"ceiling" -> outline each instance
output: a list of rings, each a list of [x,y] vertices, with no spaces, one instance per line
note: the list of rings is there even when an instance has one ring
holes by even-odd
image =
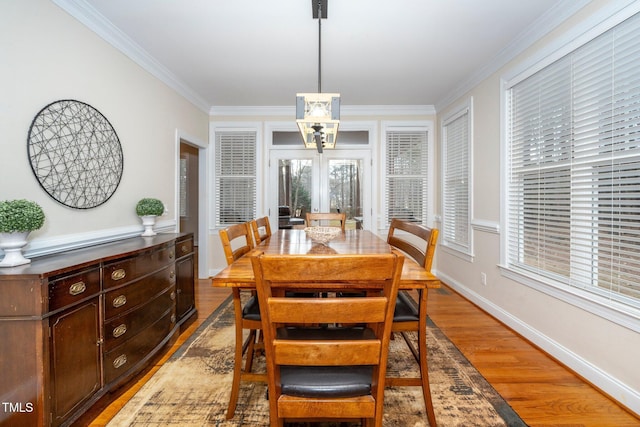
[[[436,106],[484,72],[493,71],[555,26],[585,1],[560,0],[328,0],[328,19],[322,21],[322,92],[341,92],[341,104],[353,106]],[[296,92],[316,92],[318,87],[318,21],[312,17],[312,0],[53,0],[140,63],[207,110],[249,106],[294,106]]]

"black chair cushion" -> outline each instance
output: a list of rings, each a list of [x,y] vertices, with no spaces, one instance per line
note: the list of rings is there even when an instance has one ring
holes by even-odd
[[[413,300],[404,292],[398,292],[396,300],[396,304],[393,321],[396,322],[402,322],[419,321],[419,312]]]
[[[282,394],[301,397],[350,397],[367,395],[371,393],[372,367],[367,366],[281,366],[281,376]]]
[[[307,298],[318,297],[318,293],[310,292],[298,292],[289,291],[285,292],[285,297],[305,298]]]
[[[301,397],[350,397],[366,395],[370,394],[373,371],[371,366],[281,366],[281,382],[283,394]],[[279,339],[298,339],[302,340],[327,339],[342,340],[375,339],[375,334],[371,329],[362,327],[344,328],[323,327],[315,328],[304,328],[288,327],[278,329],[277,334]]]
[[[243,307],[242,315],[243,319],[260,321],[261,319],[260,314],[260,310],[258,301],[258,297],[254,295],[250,297],[250,298]]]

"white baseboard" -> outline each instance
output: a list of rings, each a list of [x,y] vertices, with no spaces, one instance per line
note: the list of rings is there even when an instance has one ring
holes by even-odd
[[[443,282],[506,325],[539,347],[544,351],[588,381],[620,404],[634,413],[640,415],[640,392],[631,388],[621,381],[591,363],[582,357],[548,337],[513,315],[445,274],[436,271],[436,276],[440,278]]]

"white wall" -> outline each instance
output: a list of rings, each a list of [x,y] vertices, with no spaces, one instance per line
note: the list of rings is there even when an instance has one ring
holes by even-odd
[[[13,0],[0,2],[0,199],[26,198],[38,202],[45,210],[46,220],[43,228],[31,234],[27,253],[45,253],[53,248],[69,246],[77,242],[90,242],[143,230],[134,210],[136,202],[143,197],[156,197],[166,202],[168,214],[160,218],[161,226],[173,231],[176,223],[176,131],[191,135],[203,141],[208,141],[208,115],[164,84],[50,1],[44,0]],[[31,169],[27,154],[27,135],[34,116],[49,103],[64,99],[74,99],[91,105],[109,120],[119,137],[124,157],[124,170],[119,186],[111,198],[99,207],[83,210],[66,207],[48,196],[40,186]]]
[[[587,379],[636,413],[640,413],[640,370],[637,363],[640,358],[640,334],[569,303],[502,276],[500,269],[500,166],[501,123],[500,115],[501,77],[520,69],[526,64],[566,43],[572,43],[583,28],[608,17],[613,6],[620,6],[622,2],[598,1],[592,3],[545,38],[527,50],[516,59],[438,112],[439,121],[454,107],[472,96],[474,105],[473,142],[473,222],[489,226],[474,229],[474,259],[470,262],[440,248],[434,267],[439,277],[469,298]],[[480,276],[482,272],[487,273],[487,286],[481,285]]]

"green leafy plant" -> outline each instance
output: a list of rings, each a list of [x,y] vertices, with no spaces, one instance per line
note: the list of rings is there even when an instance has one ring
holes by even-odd
[[[23,199],[16,200],[0,201],[0,232],[8,233],[15,232],[29,232],[41,228],[44,222],[45,218],[43,210],[37,203]]]
[[[145,216],[152,215],[159,216],[164,213],[164,204],[160,200],[153,198],[143,198],[137,203],[136,208],[136,214],[139,216]]]

